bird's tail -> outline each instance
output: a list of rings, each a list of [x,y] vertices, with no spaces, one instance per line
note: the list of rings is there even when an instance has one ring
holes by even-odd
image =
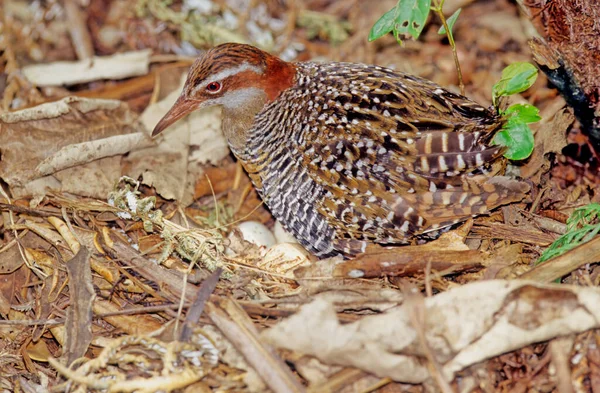
[[[456,223],[480,214],[484,214],[499,206],[520,201],[524,199],[530,191],[530,187],[527,183],[502,176],[489,177],[481,176],[473,176],[466,181],[462,187],[401,195],[394,204],[394,223],[399,227],[403,226],[408,234],[417,234],[439,229]]]

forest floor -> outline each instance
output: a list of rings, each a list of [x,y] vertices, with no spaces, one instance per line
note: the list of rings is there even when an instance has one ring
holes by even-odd
[[[419,39],[399,45],[391,35],[368,43],[369,29],[396,1],[274,0],[63,0],[5,0],[0,6],[0,172],[0,392],[86,391],[285,392],[600,392],[600,281],[598,233],[598,168],[591,164],[595,154],[564,100],[541,73],[532,88],[510,99],[538,106],[542,120],[533,124],[535,151],[526,161],[506,164],[506,173],[526,179],[532,186],[530,198],[459,225],[430,243],[374,250],[353,260],[317,260],[283,234],[231,154],[221,133],[218,108],[192,114],[154,141],[150,131],[175,101],[192,60],[214,44],[232,41],[252,43],[287,60],[350,61],[381,65],[425,77],[458,93],[458,81],[452,51],[433,16]],[[528,41],[537,34],[528,15],[508,0],[446,0],[446,16],[463,7],[453,30],[468,98],[490,107],[492,87],[508,64],[533,60]],[[550,264],[536,261],[559,238],[567,245],[581,240],[581,246],[552,254]],[[263,247],[243,240],[255,235]]]

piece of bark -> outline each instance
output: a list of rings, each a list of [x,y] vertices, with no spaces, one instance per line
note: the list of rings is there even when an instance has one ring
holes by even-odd
[[[454,274],[467,271],[471,271],[483,268],[482,260],[486,259],[486,254],[476,250],[447,251],[433,250],[422,250],[415,247],[406,247],[400,248],[396,247],[369,252],[358,256],[352,260],[336,265],[333,276],[341,277],[366,278],[370,277],[391,276],[411,276],[423,274],[429,264],[432,271],[448,271]]]
[[[596,237],[588,242],[568,251],[561,255],[546,261],[538,265],[529,271],[519,276],[519,279],[532,280],[539,282],[551,282],[564,276],[584,265],[590,263],[595,263],[600,261],[600,237]]]
[[[598,78],[598,65],[600,61],[600,26],[597,22],[600,18],[600,10],[597,0],[519,0],[520,5],[545,40],[533,39],[532,48],[536,62],[573,108],[581,124],[585,134],[589,136],[597,151],[600,150],[600,78]]]

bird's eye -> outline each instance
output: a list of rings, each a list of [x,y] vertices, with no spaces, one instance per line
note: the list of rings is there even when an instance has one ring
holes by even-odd
[[[221,89],[221,84],[217,82],[211,82],[206,86],[206,90],[210,93],[216,93],[220,91]]]

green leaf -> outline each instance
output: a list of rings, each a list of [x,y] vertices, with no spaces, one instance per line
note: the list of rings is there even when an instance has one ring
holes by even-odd
[[[533,85],[537,77],[538,70],[533,64],[525,62],[518,62],[509,65],[503,70],[501,79],[493,86],[492,97],[494,105],[496,104],[498,98],[502,96],[506,96],[522,92],[526,90]]]
[[[400,35],[405,34],[410,34],[415,40],[419,37],[424,27],[430,11],[431,0],[398,0],[396,6],[384,14],[373,26],[369,34],[369,42],[377,39],[393,31],[397,41],[401,43]]]
[[[400,34],[410,34],[414,39],[418,39],[424,27],[430,11],[431,0],[399,0],[397,6],[398,12],[395,21],[394,29],[397,37]]]
[[[512,160],[523,160],[530,156],[534,147],[534,140],[532,132],[528,125],[521,121],[516,120],[512,119],[508,121],[501,131],[496,134],[493,140],[493,143],[499,145],[506,146],[507,149],[504,156]]]
[[[509,122],[514,121],[525,123],[533,123],[542,119],[539,115],[539,109],[533,105],[527,104],[513,104],[507,109],[503,113],[503,117],[507,117]]]
[[[373,26],[370,31],[368,38],[369,42],[373,41],[387,34],[393,30],[395,24],[396,14],[398,7],[396,6],[390,10],[383,15]]]
[[[462,10],[463,9],[459,8],[448,18],[446,22],[450,30],[450,35],[452,35],[453,29],[453,27],[459,15]],[[444,26],[442,25],[438,31],[439,36],[440,35],[444,35],[446,34],[446,30]]]

